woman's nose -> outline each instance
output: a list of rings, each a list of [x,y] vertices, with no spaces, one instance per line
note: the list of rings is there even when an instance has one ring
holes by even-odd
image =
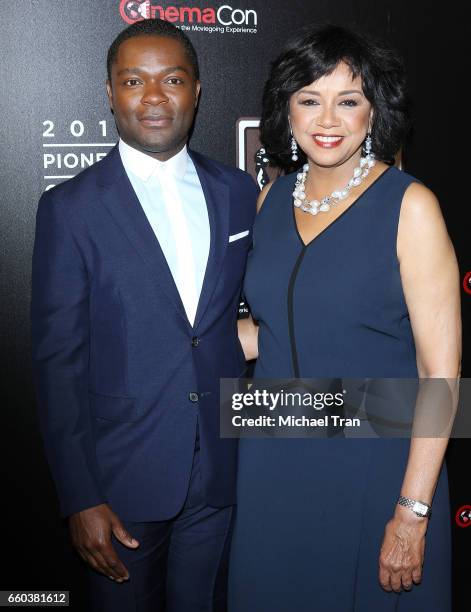
[[[335,106],[331,105],[325,105],[321,107],[321,111],[317,118],[317,123],[318,125],[327,129],[338,125],[338,119]]]

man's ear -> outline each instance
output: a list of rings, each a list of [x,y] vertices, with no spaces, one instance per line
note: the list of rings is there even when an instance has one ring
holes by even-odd
[[[106,84],[107,95],[108,97],[110,108],[113,112],[113,98],[111,82],[109,79],[107,79]]]

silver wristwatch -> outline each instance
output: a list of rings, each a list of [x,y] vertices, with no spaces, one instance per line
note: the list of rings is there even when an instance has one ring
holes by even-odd
[[[410,509],[419,517],[430,517],[431,513],[431,506],[423,502],[415,500],[402,496],[400,496],[397,503]]]

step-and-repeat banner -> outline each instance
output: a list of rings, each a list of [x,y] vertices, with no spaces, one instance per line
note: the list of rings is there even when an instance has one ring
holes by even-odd
[[[4,440],[2,522],[7,540],[3,550],[15,549],[28,564],[4,563],[0,588],[75,588],[75,601],[79,601],[83,577],[78,562],[68,546],[65,528],[58,519],[54,492],[38,434],[31,377],[29,333],[30,266],[37,201],[42,193],[105,157],[118,138],[105,93],[107,48],[120,30],[139,19],[156,16],[174,23],[191,37],[201,62],[202,94],[191,146],[202,153],[257,174],[253,155],[258,145],[258,121],[262,89],[271,63],[290,34],[312,22],[324,21],[357,26],[389,41],[405,59],[415,111],[415,131],[405,154],[405,169],[429,185],[438,196],[459,258],[462,283],[465,347],[463,374],[470,377],[471,364],[466,352],[466,334],[471,325],[471,257],[466,241],[470,234],[463,220],[466,206],[467,146],[464,93],[456,84],[457,58],[467,57],[465,28],[469,20],[455,9],[446,15],[423,2],[413,3],[402,0],[378,2],[342,0],[331,1],[277,0],[178,1],[138,0],[29,0],[2,3],[0,131],[2,246],[2,366],[8,398],[2,402]],[[468,458],[464,441],[452,441],[449,458],[453,518],[459,509],[471,503],[471,493],[466,488]],[[455,574],[464,573],[466,563],[464,552],[471,532],[454,520]],[[446,122],[452,115],[463,120],[458,128]],[[465,584],[456,579],[456,593]]]

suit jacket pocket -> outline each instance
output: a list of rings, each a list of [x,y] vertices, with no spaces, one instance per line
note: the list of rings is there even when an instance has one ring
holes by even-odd
[[[247,248],[247,247],[252,241],[252,237],[249,233],[249,235],[242,237],[243,238],[228,243],[227,247],[228,247],[229,251],[234,250],[240,247],[242,247]]]
[[[96,417],[103,419],[114,421],[129,422],[137,421],[141,417],[141,412],[138,408],[138,403],[137,398],[131,397],[106,395],[89,391],[90,406],[92,414]]]

